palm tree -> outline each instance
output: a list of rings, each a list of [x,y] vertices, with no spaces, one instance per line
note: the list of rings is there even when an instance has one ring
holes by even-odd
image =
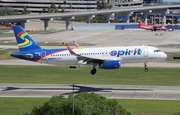
[[[46,13],[46,8],[41,9],[43,10],[43,13]]]

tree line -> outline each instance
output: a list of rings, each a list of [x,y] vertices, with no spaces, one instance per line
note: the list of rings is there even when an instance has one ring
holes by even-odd
[[[107,99],[104,97],[98,94],[93,93],[81,92],[83,93],[78,93],[78,94],[74,96],[74,112],[73,111],[73,106],[72,102],[73,102],[72,94],[69,95],[67,99],[63,96],[62,95],[58,96],[53,96],[49,101],[44,103],[43,105],[38,107],[34,107],[31,113],[26,113],[23,115],[71,115],[74,113],[74,115],[131,115],[131,113],[129,112],[118,103],[117,100],[113,99]]]
[[[38,106],[34,106],[30,113],[25,113],[22,115],[131,115],[131,113],[121,106],[116,99],[106,99],[105,97],[98,94],[94,93],[81,92],[81,93],[76,94],[73,99],[73,95],[71,93],[66,99],[65,97],[61,95],[57,96],[53,96],[50,100],[46,102],[42,105]],[[173,115],[180,115],[180,112],[172,114]]]

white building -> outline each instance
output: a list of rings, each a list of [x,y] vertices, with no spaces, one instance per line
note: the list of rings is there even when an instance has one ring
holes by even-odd
[[[26,7],[28,11],[30,11],[32,13],[38,13],[43,12],[43,8],[48,8],[53,2],[57,8],[60,4],[61,6],[61,7],[65,9],[66,13],[68,11],[73,11],[77,12],[86,11],[97,10],[97,0],[0,0],[0,7],[11,7],[18,10],[20,12],[24,10],[24,7]],[[130,6],[141,5],[143,4],[143,0],[104,0],[105,3],[108,3],[114,7],[119,7]],[[62,9],[58,9],[59,12],[63,10]]]
[[[138,6],[136,5],[140,6],[138,5],[143,5],[143,0],[105,0],[105,1],[115,7],[119,7],[130,6]]]
[[[24,11],[24,7],[26,7],[28,11],[30,11],[32,13],[38,13],[43,11],[43,8],[47,8],[50,7],[50,6],[53,2],[56,6],[57,8],[60,4],[65,10],[66,11],[86,11],[95,10],[97,9],[96,0],[79,0],[81,1],[77,0],[0,0],[0,7],[11,7],[16,9],[21,12],[23,9]],[[61,11],[61,9],[58,9],[58,11]]]

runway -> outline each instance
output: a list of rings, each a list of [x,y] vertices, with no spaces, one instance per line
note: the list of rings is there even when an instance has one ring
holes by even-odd
[[[161,100],[180,100],[180,86],[138,86],[118,85],[91,85],[75,84],[74,90],[75,94],[81,92],[94,92],[101,95],[107,97],[105,98],[128,99],[142,99]],[[53,96],[60,95],[60,94],[65,96],[66,98],[69,93],[72,93],[73,89],[72,84],[67,85],[49,84],[0,84],[0,97],[22,97],[45,98],[49,98]]]

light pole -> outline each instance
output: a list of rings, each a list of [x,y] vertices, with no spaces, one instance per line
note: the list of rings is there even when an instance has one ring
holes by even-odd
[[[154,23],[153,25],[155,25],[155,14],[154,12],[154,19],[153,23]]]
[[[160,13],[158,14],[159,16],[159,26],[160,24]]]
[[[74,82],[73,84],[73,89],[72,102],[72,115],[74,115]]]

